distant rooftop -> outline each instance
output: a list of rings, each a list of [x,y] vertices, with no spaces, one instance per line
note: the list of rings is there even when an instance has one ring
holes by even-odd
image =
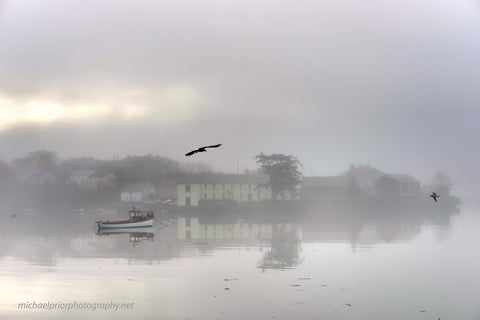
[[[367,165],[363,165],[357,166],[351,165],[349,170],[341,174],[341,175],[346,177],[353,176],[356,180],[358,184],[362,189],[369,188],[373,188],[376,181],[380,178],[386,174],[380,171]]]
[[[418,180],[411,176],[406,174],[391,174],[387,175],[389,176],[396,180],[400,182],[412,182],[416,183],[419,182]]]
[[[347,175],[351,173],[352,172],[358,175],[367,176],[365,175],[373,176],[377,176],[379,177],[384,175],[385,174],[381,171],[377,169],[373,168],[369,165],[359,165],[357,166],[351,165],[349,169],[340,175]]]
[[[348,182],[348,178],[344,176],[323,176],[321,177],[316,176],[312,177],[304,177],[303,180],[303,186],[304,188],[327,187],[334,187],[343,188],[347,186]]]
[[[184,178],[178,183],[185,184],[243,184],[261,184],[268,183],[269,179],[268,175],[262,174],[235,174],[213,173],[206,173],[204,174],[199,174]]]

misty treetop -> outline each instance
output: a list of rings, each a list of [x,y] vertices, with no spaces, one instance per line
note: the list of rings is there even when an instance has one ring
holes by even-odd
[[[72,172],[83,169],[93,170],[96,174],[101,175],[114,174],[119,188],[125,186],[127,182],[151,182],[157,184],[168,178],[176,178],[191,174],[202,172],[212,172],[211,167],[201,162],[189,163],[182,163],[162,156],[149,154],[144,156],[128,156],[122,159],[106,160],[100,160],[85,156],[76,158],[62,159],[53,151],[41,150],[31,152],[26,156],[17,158],[12,161],[9,166],[3,163],[4,171],[0,163],[0,174],[7,176],[7,173],[12,172],[24,171],[26,170],[51,173],[59,183],[64,184]]]
[[[31,152],[26,156],[21,158],[17,158],[12,161],[12,167],[26,167],[35,168],[48,171],[53,170],[60,160],[54,151],[44,150],[39,150]]]
[[[303,167],[299,160],[295,157],[291,155],[277,154],[266,155],[261,153],[254,158],[259,165],[261,170],[270,177],[270,185],[272,193],[272,198],[275,200],[281,197],[284,199],[295,197],[298,193],[298,186],[300,185],[302,176],[299,170],[299,167]]]
[[[101,160],[86,156],[66,159],[60,158],[54,151],[44,150],[37,150],[15,159],[8,163],[0,162],[0,207],[15,207],[19,206],[36,207],[51,203],[83,206],[89,203],[106,203],[117,201],[120,191],[130,183],[136,183],[149,182],[156,186],[160,184],[170,184],[186,176],[211,171],[211,167],[201,162],[184,163],[157,155],[129,156],[122,159]],[[77,171],[86,171],[91,172],[80,182],[73,179]]]
[[[432,191],[434,190],[438,193],[444,195],[445,197],[449,197],[450,195],[450,191],[453,185],[451,179],[445,172],[438,170],[433,175],[430,187],[431,187]]]

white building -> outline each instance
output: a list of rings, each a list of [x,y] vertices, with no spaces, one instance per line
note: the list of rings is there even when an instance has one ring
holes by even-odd
[[[133,184],[126,187],[121,193],[121,202],[140,202],[148,200],[152,198],[157,198],[157,192],[151,183],[136,183],[138,184]]]
[[[79,186],[84,186],[88,185],[90,176],[94,175],[95,171],[94,170],[86,169],[80,169],[72,172],[71,173],[69,177],[69,183],[78,185]]]
[[[269,179],[267,175],[263,174],[234,174],[212,173],[207,173],[189,177],[177,184],[177,200],[178,206],[198,206],[201,201],[220,202],[226,200],[232,200],[239,203],[244,202],[255,202],[272,198],[270,187],[268,185]]]

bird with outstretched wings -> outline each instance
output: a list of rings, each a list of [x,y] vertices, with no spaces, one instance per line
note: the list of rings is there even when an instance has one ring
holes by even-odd
[[[433,193],[429,196],[432,197],[435,202],[437,202],[437,198],[441,197],[440,196],[434,192],[431,192]]]
[[[221,144],[218,144],[214,145],[204,146],[197,149],[189,152],[184,155],[186,156],[190,156],[196,153],[202,152],[206,152],[207,150],[205,149],[210,148],[217,148],[221,146]]]

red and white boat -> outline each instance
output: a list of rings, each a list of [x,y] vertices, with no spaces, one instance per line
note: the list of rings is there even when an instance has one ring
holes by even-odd
[[[130,228],[145,227],[149,227],[153,226],[153,217],[154,219],[153,211],[144,211],[137,209],[134,206],[133,209],[129,211],[129,219],[120,221],[99,221],[95,222],[95,229],[116,228]]]

